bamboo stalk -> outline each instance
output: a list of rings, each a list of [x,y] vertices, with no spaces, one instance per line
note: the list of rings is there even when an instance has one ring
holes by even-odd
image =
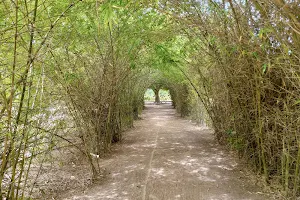
[[[18,0],[16,0],[15,3],[15,25],[14,44],[13,63],[12,67],[11,86],[11,92],[9,100],[9,103],[7,111],[8,119],[8,127],[9,133],[6,134],[4,145],[4,150],[2,156],[2,160],[0,174],[0,199],[2,199],[3,198],[2,193],[2,182],[7,165],[9,157],[10,152],[12,148],[14,142],[12,139],[12,135],[13,129],[11,119],[12,121],[12,114],[13,100],[15,92],[15,76],[17,60],[17,53],[18,33],[19,35],[18,28],[18,20],[19,4]]]
[[[294,197],[296,197],[297,192],[299,189],[299,177],[300,161],[300,144],[298,141],[298,153],[296,163],[295,175],[293,176],[295,177],[294,180],[294,189],[293,194],[294,192]]]

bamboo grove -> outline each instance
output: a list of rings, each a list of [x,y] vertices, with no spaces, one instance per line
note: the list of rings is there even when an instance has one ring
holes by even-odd
[[[43,165],[49,161],[53,152],[68,148],[74,148],[83,154],[90,165],[92,179],[96,181],[100,172],[98,158],[110,152],[111,145],[122,140],[122,131],[133,126],[133,122],[143,108],[143,98],[147,87],[157,91],[161,88],[169,89],[171,94],[174,106],[181,115],[190,117],[213,128],[217,140],[238,152],[268,184],[279,185],[282,191],[289,197],[299,196],[300,160],[299,118],[300,94],[300,18],[300,2],[296,0],[205,0],[201,1],[191,0],[177,1],[77,0],[1,0],[0,7],[0,171],[0,199],[24,199],[33,195]]]

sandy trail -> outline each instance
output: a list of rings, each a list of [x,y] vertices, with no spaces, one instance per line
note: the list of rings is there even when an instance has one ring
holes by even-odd
[[[109,175],[103,183],[94,186],[83,192],[79,191],[70,193],[62,196],[62,199],[74,199],[82,200],[86,199],[105,200],[111,199],[116,200],[203,200],[259,200],[272,199],[266,195],[261,193],[261,188],[249,182],[249,178],[245,174],[240,171],[241,166],[238,165],[238,160],[214,141],[211,131],[203,127],[196,126],[186,120],[180,118],[175,115],[175,110],[169,105],[148,105],[142,116],[143,120],[140,120],[135,123],[135,128],[125,133],[124,140],[121,144],[115,146],[111,157],[103,160],[101,165],[109,171]]]

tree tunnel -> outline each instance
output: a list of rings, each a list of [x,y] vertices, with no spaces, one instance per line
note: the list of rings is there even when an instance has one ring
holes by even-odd
[[[145,91],[150,88],[154,91],[156,104],[160,102],[159,93],[160,89],[168,89],[176,112],[182,116],[205,124],[214,130],[214,135],[220,143],[225,144],[247,160],[267,181],[275,179],[282,184],[283,190],[291,196],[299,195],[300,189],[300,139],[299,135],[300,119],[300,80],[299,76],[300,40],[299,2],[295,0],[286,1],[280,0],[246,1],[218,0],[185,0],[181,1],[149,0],[135,1],[131,0],[75,1],[17,1],[2,0],[0,6],[0,160],[0,199],[18,199],[18,195],[26,193],[27,176],[31,168],[31,159],[24,159],[29,152],[33,155],[44,155],[53,149],[73,145],[83,153],[90,164],[94,179],[100,170],[95,159],[110,153],[112,143],[122,140],[122,132],[133,126],[134,120],[139,118],[144,106]]]

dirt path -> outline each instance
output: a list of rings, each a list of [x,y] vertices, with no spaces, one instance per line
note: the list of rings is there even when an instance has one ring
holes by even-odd
[[[110,173],[106,180],[102,183],[94,186],[83,192],[72,193],[72,195],[63,197],[62,199],[76,199],[80,200],[89,199],[95,199],[104,200],[108,199],[119,200],[218,200],[259,200],[272,199],[261,193],[260,188],[249,182],[249,178],[239,170],[241,166],[237,165],[237,160],[214,141],[211,132],[203,127],[196,126],[186,120],[176,117],[174,108],[172,110],[170,105],[148,105],[142,116],[143,120],[136,122],[135,128],[125,133],[125,140],[119,145],[115,146],[114,153],[109,159],[105,159],[102,163]]]

